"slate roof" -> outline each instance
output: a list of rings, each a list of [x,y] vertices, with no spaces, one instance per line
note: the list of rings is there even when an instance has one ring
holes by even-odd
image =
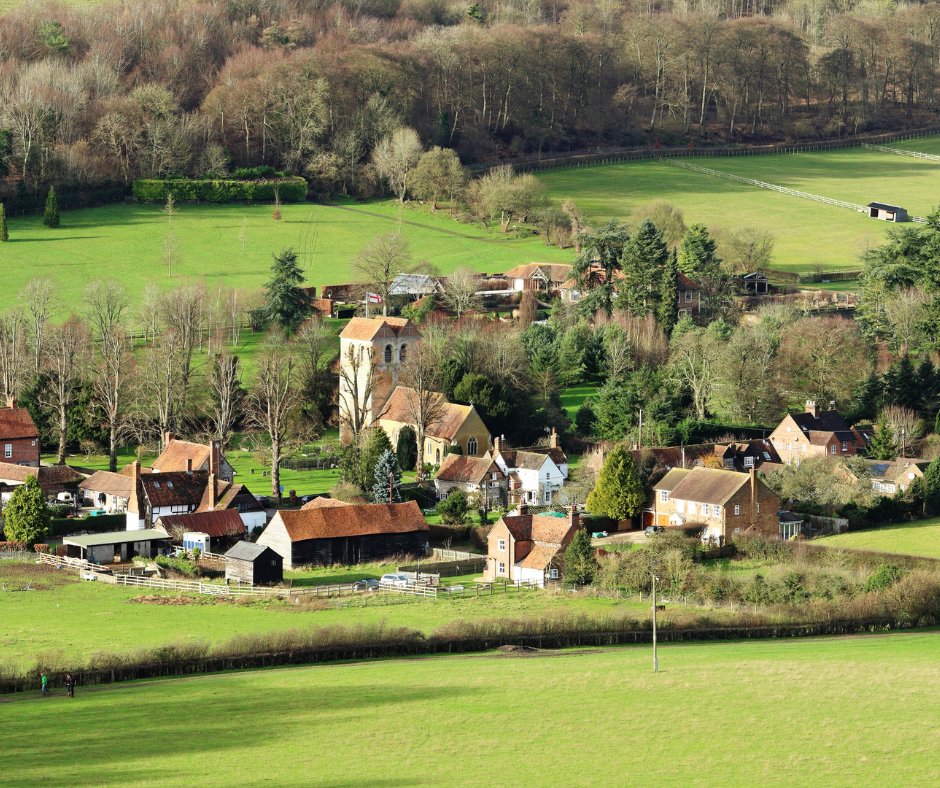
[[[266,551],[271,549],[271,548],[246,541],[239,541],[223,555],[227,558],[252,562]]]
[[[451,482],[460,482],[478,484],[489,478],[490,473],[497,472],[503,477],[502,471],[487,452],[483,457],[478,457],[450,454],[445,457],[435,477],[436,480]]]
[[[443,402],[440,420],[428,427],[426,434],[431,437],[449,440],[453,440],[473,410],[473,406],[455,404],[447,402],[443,394],[437,394]],[[414,389],[398,385],[393,391],[379,418],[405,424],[412,424],[414,420],[412,414],[414,410],[410,405],[418,395]]]
[[[153,467],[160,472],[175,472],[187,470],[187,460],[192,459],[192,469],[197,470],[208,466],[209,458],[211,449],[209,445],[180,440],[173,438],[167,445],[161,454],[153,463]]]
[[[878,202],[872,202],[867,205],[867,207],[882,210],[892,211],[896,212],[906,210],[898,206],[896,206]]]
[[[106,471],[97,471],[78,485],[81,489],[97,493],[103,493],[124,498],[130,498],[133,482],[131,477],[122,473],[114,473]]]
[[[8,408],[0,408],[0,439],[34,439],[39,438],[39,433],[27,409],[18,407]]]
[[[812,432],[835,433],[839,440],[854,441],[856,437],[837,410],[820,411],[818,416],[806,411],[789,414],[800,429],[806,433]]]
[[[382,534],[409,533],[430,530],[415,500],[404,503],[388,504],[366,504],[292,511],[280,510],[275,517],[280,517],[292,542],[340,537],[363,536]]]
[[[158,521],[166,528],[177,528],[187,531],[204,533],[211,537],[242,536],[246,533],[246,528],[237,510],[230,509],[207,511],[173,515],[162,515]]]
[[[363,340],[371,340],[378,336],[419,335],[412,323],[407,318],[385,317],[371,318],[353,317],[341,332],[340,337],[344,339]]]
[[[144,529],[63,537],[63,543],[84,547],[88,547],[115,544],[125,544],[138,541],[169,540],[169,534],[161,528]]]
[[[671,489],[671,497],[676,499],[711,504],[723,504],[737,492],[740,488],[749,483],[750,475],[729,470],[705,468],[695,468],[686,472],[684,476]],[[672,474],[676,474],[678,469],[673,469],[664,480]],[[658,484],[656,489],[662,489]]]

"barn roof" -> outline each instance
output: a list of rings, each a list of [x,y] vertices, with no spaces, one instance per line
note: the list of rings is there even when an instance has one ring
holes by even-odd
[[[39,438],[39,433],[27,408],[13,407],[11,408],[0,408],[0,439],[10,439]]]
[[[224,557],[233,559],[253,562],[266,551],[271,549],[263,545],[260,545],[246,541],[240,541],[225,553]]]
[[[882,210],[892,211],[896,212],[906,210],[898,206],[877,202],[872,202],[867,205],[867,207]]]
[[[144,529],[63,537],[63,543],[83,547],[89,547],[114,544],[125,544],[135,542],[159,540],[169,540],[169,534],[161,528]]]
[[[387,504],[366,504],[292,511],[283,509],[275,515],[275,519],[280,518],[292,542],[340,537],[409,533],[430,530],[416,502],[410,501],[405,503]]]
[[[119,497],[129,498],[133,484],[133,479],[128,475],[121,473],[114,473],[107,471],[97,471],[78,486],[82,489],[98,493],[103,493]]]
[[[187,531],[204,533],[211,537],[220,537],[244,535],[246,532],[246,528],[237,510],[231,509],[222,509],[223,510],[197,512],[186,514],[164,515],[159,518],[159,522],[166,528],[177,528]]]

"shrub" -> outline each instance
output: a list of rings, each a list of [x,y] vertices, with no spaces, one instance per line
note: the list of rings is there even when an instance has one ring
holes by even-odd
[[[166,556],[158,556],[155,562],[159,567],[172,570],[184,575],[191,577],[195,577],[199,574],[199,570],[194,563],[180,558],[173,558]]]
[[[460,490],[452,490],[444,501],[441,501],[437,506],[437,511],[442,517],[444,523],[450,525],[461,525],[465,523],[469,507],[466,494]]]
[[[904,573],[898,566],[888,563],[884,563],[879,565],[874,573],[869,578],[864,586],[864,590],[869,592],[887,589],[897,583],[902,577]]]
[[[168,194],[172,193],[175,203],[203,202],[223,204],[237,202],[275,202],[275,192],[282,203],[296,203],[307,199],[307,181],[301,177],[287,177],[267,180],[173,179],[139,179],[134,181],[132,189],[135,198],[141,203],[165,203]]]

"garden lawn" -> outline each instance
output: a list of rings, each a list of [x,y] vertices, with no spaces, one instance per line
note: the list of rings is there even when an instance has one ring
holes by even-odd
[[[560,392],[561,405],[573,423],[578,410],[584,402],[593,397],[596,393],[599,387],[594,384],[582,384],[570,387]]]
[[[241,634],[271,632],[299,628],[380,623],[417,628],[428,633],[450,621],[502,617],[528,617],[563,610],[599,615],[618,614],[646,617],[649,604],[633,600],[597,599],[589,596],[527,590],[496,593],[479,597],[430,599],[380,593],[336,599],[308,598],[301,601],[215,602],[211,597],[187,597],[148,588],[131,588],[79,581],[76,574],[36,566],[32,576],[34,591],[0,591],[0,622],[4,622],[0,642],[0,666],[23,667],[33,665],[40,655],[60,653],[56,660],[83,660],[98,651],[121,653],[172,642],[190,640],[221,642]],[[21,564],[0,560],[0,586],[15,590],[26,585]],[[342,582],[376,574],[367,568],[328,570]],[[144,596],[160,599],[170,597],[187,600],[187,604],[136,603],[129,600]],[[383,571],[394,571],[393,565]]]
[[[881,243],[890,225],[851,211],[686,170],[656,160],[555,169],[537,173],[557,203],[570,196],[589,220],[629,219],[635,211],[660,199],[683,209],[686,224],[704,223],[713,230],[749,225],[765,229],[775,235],[774,269],[811,273],[819,265],[825,270],[860,268],[859,255],[866,248]],[[689,158],[690,163],[860,204],[877,201],[901,204],[913,214],[924,216],[937,204],[936,181],[940,171],[940,162],[931,162],[858,148],[795,154]],[[940,137],[917,141],[926,149],[932,145],[940,152]]]
[[[813,543],[835,548],[844,548],[903,554],[940,559],[940,517],[913,522],[887,525],[872,529],[860,531],[852,531],[836,535],[818,538]]]
[[[474,781],[502,785],[936,785],[940,742],[940,633],[824,639],[664,645],[660,650],[660,673],[652,673],[649,647],[512,655],[497,654],[354,663],[226,674],[78,689],[73,700],[57,689],[50,698],[9,696],[0,704],[5,778],[18,785],[135,784],[160,785],[465,785]],[[146,708],[146,736],[131,739]]]
[[[10,242],[0,247],[0,268],[5,274],[0,310],[15,303],[18,292],[31,277],[48,277],[56,283],[61,302],[60,316],[80,308],[82,291],[89,281],[109,277],[119,280],[131,293],[139,293],[149,283],[165,288],[203,279],[207,285],[258,290],[270,276],[272,254],[290,246],[295,249],[309,285],[338,284],[357,280],[351,264],[361,248],[377,235],[399,232],[408,240],[415,260],[429,262],[444,275],[463,265],[484,272],[503,272],[518,264],[533,261],[570,262],[574,252],[545,246],[536,236],[508,237],[493,229],[455,222],[445,210],[434,213],[420,206],[400,206],[395,200],[354,204],[284,204],[281,222],[271,219],[271,205],[179,205],[172,224],[180,259],[168,270],[164,254],[167,220],[160,206],[132,204],[62,211],[62,226],[54,231],[41,225],[41,217],[9,218]],[[240,238],[243,226],[246,240],[244,254]]]

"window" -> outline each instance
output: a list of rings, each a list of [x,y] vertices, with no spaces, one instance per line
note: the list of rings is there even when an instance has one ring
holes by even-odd
[[[661,490],[660,493],[660,501],[663,502],[668,502],[669,500],[669,491],[667,490]]]
[[[836,454],[837,450],[837,448],[835,444],[832,444],[830,447],[830,453],[832,454]]]
[[[407,348],[407,344],[402,344],[399,350],[399,362],[403,362],[406,360]]]
[[[743,460],[743,466],[746,468],[750,468],[754,466],[754,458],[749,456],[745,456]]]
[[[506,564],[503,562],[499,562],[498,567],[498,574],[503,575],[505,575],[506,571]]]
[[[13,451],[12,450],[13,448],[11,443],[7,443],[4,447],[4,457],[7,459],[12,458]]]
[[[506,541],[503,539],[499,539],[498,542],[498,551],[502,552],[505,551],[506,547]]]
[[[391,363],[393,358],[393,349],[391,344],[386,344],[384,352],[384,359],[385,363]]]
[[[173,489],[173,482],[171,481],[167,481],[167,486],[169,489]]]
[[[558,577],[558,572],[557,568],[551,567],[549,570],[549,578],[552,579],[557,579]]]
[[[712,513],[714,517],[719,518],[721,517],[721,506],[719,505],[713,505],[712,508]]]
[[[685,301],[688,303],[692,302],[692,300],[693,296],[692,291],[685,291]]]
[[[760,504],[758,501],[755,505],[755,512],[759,514],[760,512]]]
[[[476,456],[478,449],[478,443],[476,437],[472,437],[468,439],[467,446],[467,454],[471,456]]]
[[[843,440],[842,445],[842,452],[847,452],[848,450],[848,442]]]
[[[789,442],[788,441],[786,445],[787,451],[790,451],[791,449],[791,443]]]
[[[547,489],[544,493],[544,503],[546,504],[550,504],[551,502],[551,491]]]
[[[498,481],[498,473],[493,471],[490,475],[491,480],[495,482],[496,481]]]
[[[740,505],[735,504],[737,505],[734,505],[734,515],[739,517],[740,513]]]
[[[437,449],[435,453],[435,465],[440,465],[441,460],[441,456],[440,449]]]

